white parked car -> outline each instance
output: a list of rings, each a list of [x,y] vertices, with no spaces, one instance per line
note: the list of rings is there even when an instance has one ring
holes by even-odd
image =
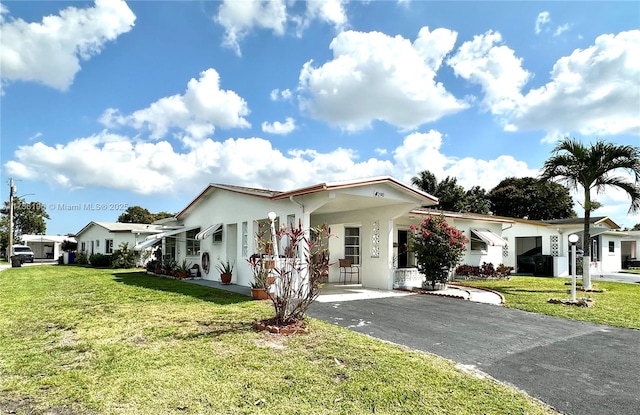
[[[29,246],[25,245],[13,245],[13,256],[19,257],[22,263],[27,262],[34,263],[34,254],[32,250]]]

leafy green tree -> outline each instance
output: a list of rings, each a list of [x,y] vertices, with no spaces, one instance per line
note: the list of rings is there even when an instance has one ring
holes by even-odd
[[[46,224],[45,219],[51,219],[46,210],[45,205],[39,202],[26,202],[23,198],[17,197],[13,197],[14,207],[14,224],[14,243],[20,240],[20,236],[24,234],[44,234],[46,231]],[[0,220],[0,242],[2,245],[2,252],[4,252],[8,246],[8,241],[9,237],[8,233],[9,223],[9,201],[5,201],[0,211],[2,217]]]
[[[620,145],[599,141],[588,146],[584,145],[575,139],[565,138],[559,142],[552,151],[552,155],[543,165],[541,176],[541,180],[558,180],[567,184],[571,189],[583,191],[584,224],[583,243],[584,255],[589,258],[591,249],[589,228],[591,211],[594,210],[594,202],[591,198],[591,191],[594,190],[598,193],[602,193],[608,186],[620,189],[627,193],[631,201],[629,212],[636,212],[640,210],[640,148],[627,145]],[[591,290],[591,283],[589,267],[584,266],[583,271],[583,287]],[[632,176],[631,181],[616,173],[625,171]]]
[[[154,221],[154,217],[152,213],[148,210],[140,206],[130,206],[118,217],[117,222],[126,223],[136,223],[149,224]]]
[[[640,231],[640,223],[639,223],[635,225],[634,226],[631,230],[632,231]]]
[[[157,220],[158,220],[174,216],[174,214],[164,211],[159,212],[154,214],[147,209],[140,206],[131,206],[117,218],[117,222],[126,223],[138,223],[149,224]]]
[[[423,170],[411,179],[413,185],[430,194],[439,198],[439,204],[435,207],[441,210],[457,212],[489,213],[489,203],[486,197],[486,191],[477,186],[467,191],[457,183],[457,178],[448,176],[439,183],[434,174],[427,170]]]
[[[562,219],[576,216],[573,207],[573,201],[567,188],[558,183],[542,181],[532,177],[519,178],[511,177],[503,180],[486,195],[491,203],[492,211],[495,215],[536,220]]]
[[[410,236],[410,249],[414,252],[419,271],[425,275],[424,289],[429,283],[434,290],[436,283],[443,283],[447,280],[450,270],[458,264],[464,255],[468,239],[458,230],[447,223],[443,215],[426,217],[419,226],[412,225]]]
[[[436,195],[439,199],[439,209],[447,211],[458,212],[464,211],[467,205],[466,202],[466,193],[463,187],[458,184],[456,178],[448,176],[438,184]]]
[[[488,197],[486,190],[479,186],[475,186],[470,189],[466,191],[465,198],[465,206],[464,211],[472,213],[489,214],[491,210],[491,204]]]

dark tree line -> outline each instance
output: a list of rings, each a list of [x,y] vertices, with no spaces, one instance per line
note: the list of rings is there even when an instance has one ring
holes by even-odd
[[[453,177],[447,177],[439,182],[431,172],[426,170],[421,172],[411,180],[413,185],[434,196],[438,197],[439,203],[435,208],[447,211],[487,214],[491,213],[495,215],[536,220],[557,219],[572,217],[576,216],[573,207],[573,201],[569,193],[569,189],[562,185],[551,181],[544,181],[530,177],[518,178],[512,177],[504,179],[495,187],[488,192],[479,186],[475,186],[467,190],[457,183],[457,179]]]

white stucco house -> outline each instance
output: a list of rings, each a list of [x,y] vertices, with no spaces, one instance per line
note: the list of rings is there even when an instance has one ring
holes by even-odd
[[[63,254],[61,246],[64,241],[75,242],[77,241],[74,237],[63,235],[44,235],[26,234],[21,236],[22,243],[29,246],[32,250],[36,259],[56,259]]]
[[[88,256],[97,253],[108,255],[112,254],[122,243],[128,243],[129,248],[132,249],[147,237],[161,232],[174,229],[174,227],[168,227],[163,225],[157,224],[122,223],[118,222],[98,222],[92,221],[83,227],[75,236],[78,245],[77,252],[83,252]]]
[[[170,221],[164,221],[165,226],[177,228],[146,236],[144,241],[140,240],[135,249],[142,250],[161,245],[165,257],[170,256],[180,263],[185,259],[190,264],[199,264],[204,279],[220,280],[215,267],[221,261],[229,260],[235,264],[232,283],[248,286],[252,281],[253,275],[247,261],[251,255],[257,252],[254,237],[262,225],[270,223],[267,213],[276,212],[276,225],[302,222],[303,227],[327,225],[334,237],[330,239],[328,248],[330,256],[329,282],[339,282],[339,259],[346,258],[359,267],[362,286],[391,290],[398,257],[398,241],[405,241],[411,220],[417,221],[418,213],[410,214],[413,210],[437,204],[437,198],[388,176],[365,179],[325,183],[287,191],[278,191],[219,184],[210,184]],[[203,262],[203,258],[209,258],[209,266]]]

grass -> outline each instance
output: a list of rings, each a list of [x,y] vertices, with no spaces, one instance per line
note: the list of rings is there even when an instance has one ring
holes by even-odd
[[[635,274],[640,274],[640,269],[634,269],[630,270],[625,270],[621,272]]]
[[[590,308],[547,303],[548,298],[571,298],[567,291],[571,287],[564,284],[570,282],[571,278],[550,278],[513,276],[509,280],[469,281],[467,285],[489,288],[501,293],[505,298],[505,306],[542,314],[621,327],[640,329],[640,286],[636,284],[597,281],[593,279],[594,288],[606,290],[604,292],[586,292],[577,291],[577,297],[590,297],[595,301],[595,305]]]
[[[0,412],[23,414],[82,414],[89,413],[112,414],[368,414],[372,413],[401,414],[534,414],[555,413],[540,403],[500,383],[459,371],[452,362],[427,354],[409,350],[315,320],[308,321],[312,333],[288,338],[254,331],[252,321],[270,316],[272,311],[268,303],[252,301],[247,297],[179,281],[149,276],[140,272],[101,270],[68,266],[39,266],[0,271]]]

